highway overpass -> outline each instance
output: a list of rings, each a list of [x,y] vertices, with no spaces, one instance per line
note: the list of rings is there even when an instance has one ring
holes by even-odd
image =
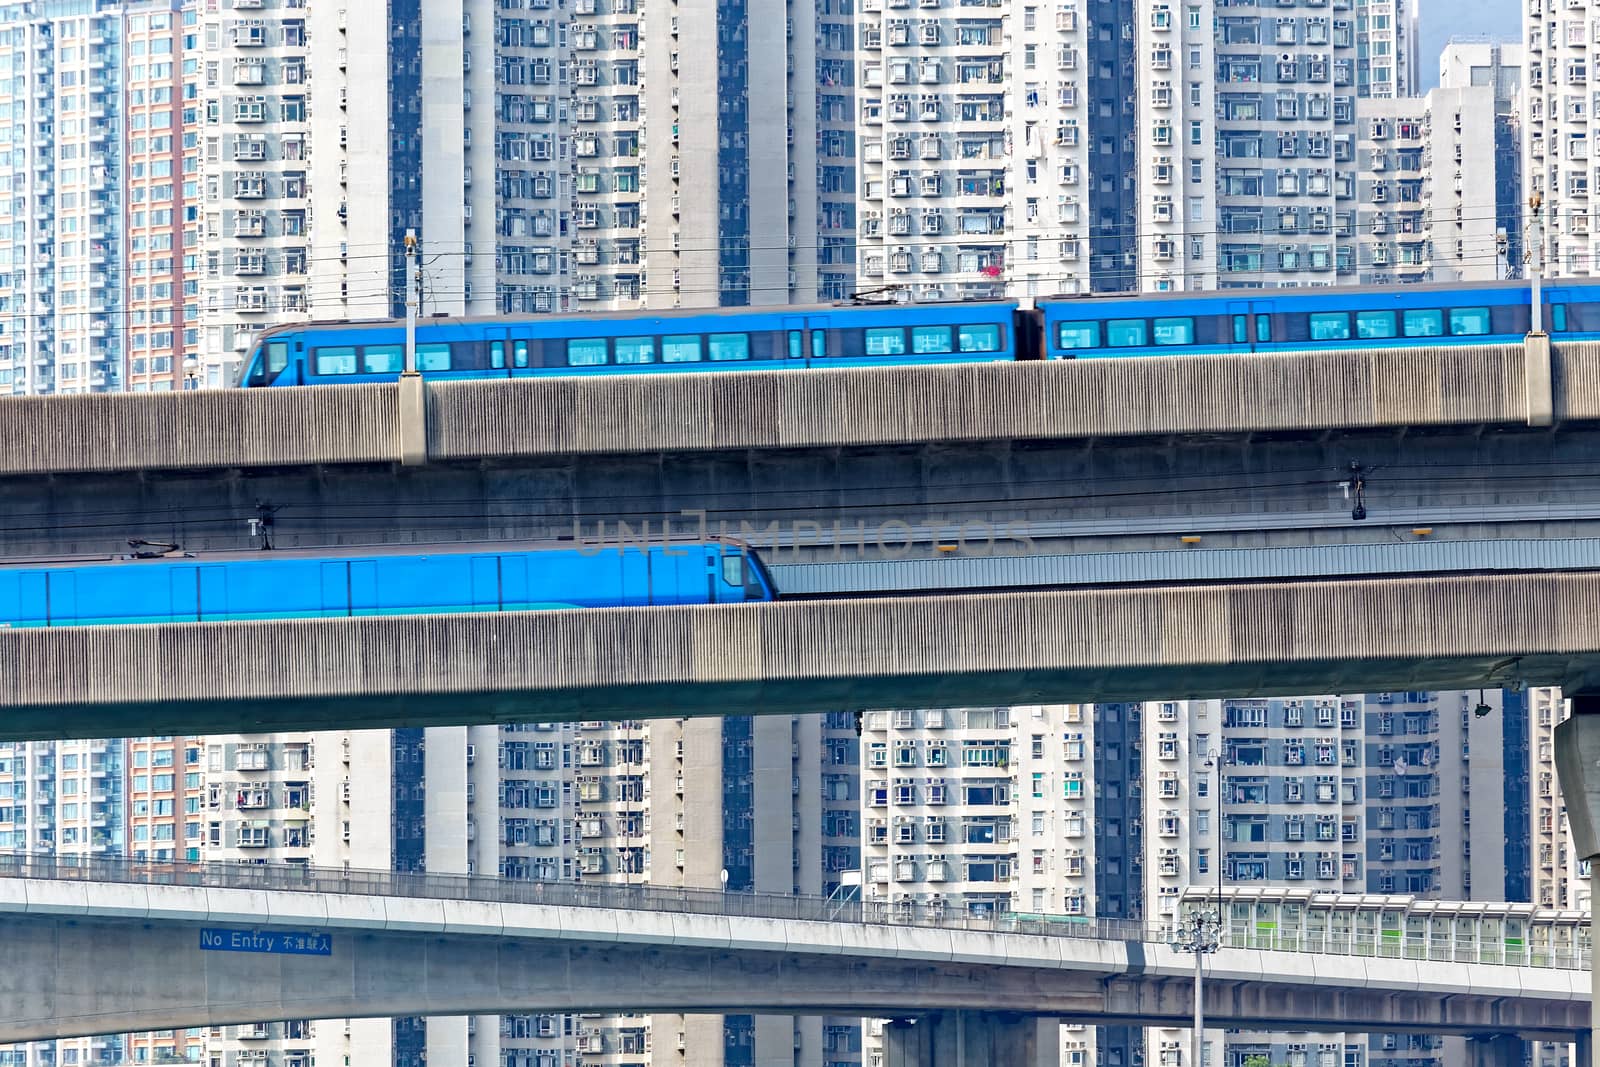
[[[8,857],[0,872],[0,909],[7,927],[0,971],[0,1042],[305,1018],[609,1011],[907,1016],[939,1011],[1039,1016],[1090,1024],[1184,1026],[1192,1006],[1192,957],[1168,946],[1162,930],[1124,922],[1036,923],[958,915],[911,917],[883,905],[673,889],[506,882],[497,879],[224,865],[178,867],[93,860],[83,870]],[[1437,942],[1339,942],[1342,952],[1225,947],[1208,958],[1207,1017],[1215,1026],[1253,1030],[1325,1030],[1573,1038],[1589,1025],[1588,980],[1581,916],[1529,911],[1527,934],[1557,934],[1566,954],[1518,957],[1523,965],[1506,964],[1503,944],[1466,940],[1456,923]],[[1324,907],[1410,909],[1406,898],[1340,897],[1323,901]]]
[[[1561,684],[1572,692],[1600,688],[1600,571],[1569,573],[1140,587],[678,607],[0,631],[0,662],[24,666],[0,674],[0,739],[258,732],[905,707],[1134,700]]]

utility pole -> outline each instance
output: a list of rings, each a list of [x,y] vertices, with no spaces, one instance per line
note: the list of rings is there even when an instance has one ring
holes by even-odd
[[[417,374],[416,361],[416,321],[420,307],[420,268],[417,264],[418,244],[415,230],[408,227],[404,240],[406,267],[405,275],[407,283],[406,302],[405,357],[404,372],[408,376]]]
[[[1527,253],[1531,269],[1531,333],[1536,335],[1544,333],[1542,318],[1542,276],[1544,268],[1544,255],[1542,213],[1542,195],[1536,192],[1530,197],[1529,206],[1531,210],[1530,229],[1530,247]]]

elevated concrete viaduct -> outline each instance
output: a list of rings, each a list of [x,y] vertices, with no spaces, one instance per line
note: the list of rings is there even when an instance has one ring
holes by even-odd
[[[1519,684],[1561,684],[1576,692],[1600,686],[1600,571],[1554,574],[1150,587],[684,607],[0,631],[0,727],[0,738],[15,739],[383,727],[879,708],[1440,689]]]

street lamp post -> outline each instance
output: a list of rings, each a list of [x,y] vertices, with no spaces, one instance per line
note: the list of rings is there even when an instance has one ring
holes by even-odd
[[[192,356],[185,359],[181,365],[185,376],[185,390],[194,390],[198,388],[199,361]]]
[[[1222,758],[1220,752],[1209,751],[1203,754],[1204,768],[1218,772],[1211,786],[1215,807],[1214,831],[1217,844],[1212,860],[1217,870],[1217,896],[1214,908],[1200,907],[1181,918],[1174,932],[1172,944],[1177,950],[1194,953],[1195,963],[1194,981],[1193,1026],[1191,1038],[1191,1067],[1201,1067],[1204,1044],[1203,958],[1205,954],[1217,951],[1220,947],[1223,924],[1221,822],[1221,774]]]

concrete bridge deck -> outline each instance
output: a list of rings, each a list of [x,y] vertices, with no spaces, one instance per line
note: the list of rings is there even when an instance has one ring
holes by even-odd
[[[1384,427],[1535,425],[1600,418],[1600,344],[1573,343],[1538,352],[1530,345],[1356,349],[1250,357],[1204,356],[833,370],[611,376],[433,383],[407,394],[399,384],[7,399],[0,404],[0,476],[83,472],[274,468],[375,463],[489,461],[532,457],[860,447],[899,444],[1205,434],[1262,434]]]
[[[1600,685],[1600,571],[1544,574],[1127,588],[680,607],[0,631],[0,727],[0,739],[24,739],[469,724],[1058,701],[1080,702],[1460,688],[1524,683],[1584,690]]]
[[[1,900],[8,935],[0,945],[0,1042],[283,1019],[603,1010],[900,1015],[951,1009],[1031,1014],[1089,1023],[1183,1025],[1192,1006],[1192,958],[1166,945],[1159,931],[1125,923],[1035,924],[961,916],[896,920],[893,909],[804,898],[355,872],[92,862],[85,868],[11,861],[0,872]],[[1572,1036],[1588,1025],[1588,975],[1579,969],[1226,948],[1209,958],[1207,1018],[1224,1027]]]

